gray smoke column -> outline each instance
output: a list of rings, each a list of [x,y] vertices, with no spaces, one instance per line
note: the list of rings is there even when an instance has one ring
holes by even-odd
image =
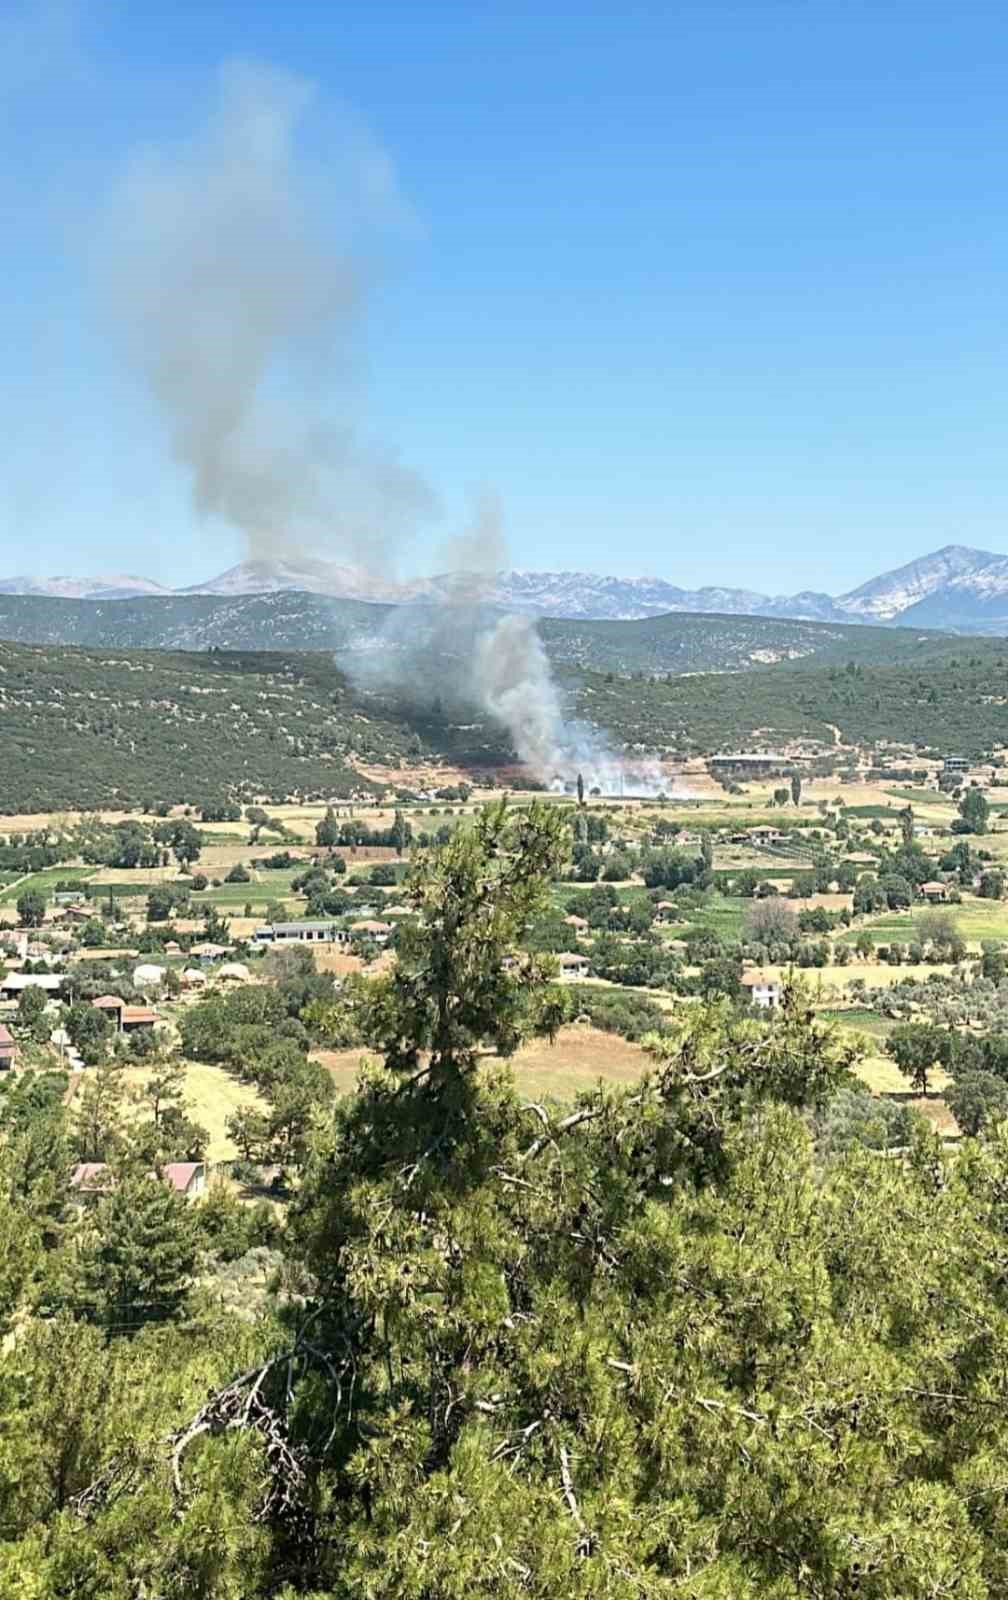
[[[222,71],[217,105],[204,131],[192,141],[137,157],[117,184],[101,226],[95,264],[113,335],[155,402],[175,458],[189,475],[195,507],[245,533],[251,556],[289,555],[303,549],[339,551],[380,570],[398,545],[437,504],[428,484],[385,449],[359,439],[354,421],[361,404],[354,377],[355,348],[374,271],[371,233],[401,221],[405,211],[383,153],[358,132],[344,132],[325,153],[326,177],[315,180],[301,154],[297,135],[312,103],[311,85],[290,74],[239,63]]]
[[[474,663],[474,688],[480,704],[509,730],[517,754],[539,777],[548,777],[561,758],[563,716],[548,660],[532,620],[521,616],[505,616],[477,640]]]

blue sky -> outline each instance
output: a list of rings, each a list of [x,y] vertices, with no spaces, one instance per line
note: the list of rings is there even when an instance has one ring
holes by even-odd
[[[205,126],[224,64],[237,58],[296,73],[316,85],[312,109],[298,129],[297,159],[321,195],[351,131],[387,157],[400,208],[381,240],[366,308],[333,374],[319,351],[311,390],[320,421],[352,404],[355,431],[427,480],[440,506],[401,538],[393,559],[403,572],[430,567],[483,488],[500,496],[513,565],[661,575],[675,582],[840,590],[949,541],[1006,551],[1008,14],[1002,5],[801,0],[631,4],[373,0],[362,3],[106,3],[0,8],[0,91],[8,127],[0,149],[0,221],[3,231],[0,541],[2,573],[137,571],[169,583],[196,582],[244,556],[242,532],[193,508],[190,475],[174,460],[165,422],[107,326],[91,270],[108,198],[137,151],[176,150]],[[345,560],[339,540],[317,552]]]

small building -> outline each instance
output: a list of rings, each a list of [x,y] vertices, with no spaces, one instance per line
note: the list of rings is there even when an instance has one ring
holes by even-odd
[[[381,945],[386,944],[393,930],[392,925],[385,921],[374,919],[361,919],[351,924],[350,933],[356,938],[363,938],[370,939]]]
[[[557,956],[560,981],[567,983],[586,978],[589,973],[589,961],[587,956],[582,953],[572,952],[564,952]]]
[[[742,974],[741,984],[747,992],[750,1003],[764,1009],[777,1009],[782,1002],[783,986],[779,979],[763,971],[756,970]]]
[[[662,925],[666,925],[677,920],[678,907],[674,901],[664,899],[656,903],[656,921]]]
[[[251,975],[249,969],[243,962],[226,962],[221,965],[216,974],[217,980],[244,983],[251,982]]]
[[[0,982],[0,993],[7,999],[18,999],[24,990],[33,987],[38,987],[48,994],[57,995],[67,980],[65,975],[51,974],[26,974],[18,972],[10,972]]]
[[[158,1021],[158,1014],[153,1008],[142,1006],[124,1006],[121,1015],[121,1030],[125,1033],[130,1033],[152,1029]]]
[[[348,930],[331,919],[302,919],[262,925],[253,932],[253,940],[257,943],[325,943],[348,944],[350,935]]]
[[[204,1162],[172,1162],[165,1165],[162,1170],[162,1176],[177,1193],[182,1194],[188,1201],[197,1198],[206,1191],[206,1167]]]
[[[163,983],[167,970],[162,966],[152,963],[142,963],[133,970],[132,981],[135,988],[143,989],[158,987]]]
[[[940,880],[931,880],[921,884],[919,890],[922,897],[933,903],[943,903],[948,900],[949,892],[948,884]]]
[[[107,1164],[102,1162],[84,1162],[76,1165],[70,1177],[70,1186],[81,1203],[87,1204],[95,1202],[109,1193],[114,1187],[114,1178]]]
[[[13,1070],[16,1064],[16,1044],[6,1025],[0,1024],[0,1071],[8,1071]]]
[[[758,848],[778,847],[787,844],[789,835],[779,829],[767,826],[758,826],[748,831],[746,838],[749,844]]]
[[[564,917],[564,923],[573,929],[579,938],[588,931],[589,925],[587,919],[573,914],[569,914]]]
[[[971,764],[969,760],[960,756],[946,755],[943,761],[943,771],[946,773],[954,773],[963,774],[967,773],[970,769]]]
[[[222,959],[233,952],[234,946],[230,945],[226,946],[213,942],[205,942],[200,944],[191,946],[189,954],[203,965],[207,965]]]
[[[123,1014],[126,1009],[126,1002],[118,996],[107,994],[98,997],[92,1001],[92,1006],[108,1015],[114,1023],[117,1031],[122,1031],[123,1023]]]
[[[115,1177],[108,1165],[102,1162],[78,1163],[71,1174],[70,1185],[80,1203],[89,1204],[109,1194],[115,1187]],[[206,1164],[202,1162],[171,1162],[162,1167],[161,1177],[174,1191],[193,1201],[204,1193],[206,1188]],[[152,1171],[149,1176],[156,1177],[156,1173]]]

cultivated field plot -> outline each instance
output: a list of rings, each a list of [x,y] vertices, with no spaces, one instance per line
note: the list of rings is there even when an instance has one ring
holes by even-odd
[[[986,940],[1008,940],[1008,902],[977,899],[969,899],[960,904],[944,908],[955,922],[962,938],[969,944],[977,944]],[[886,914],[842,935],[839,942],[853,944],[862,932],[867,933],[876,944],[910,943],[917,939],[917,917],[922,907],[913,911]]]
[[[861,1036],[874,1041],[884,1040],[898,1024],[893,1020],[868,1007],[851,1006],[846,1008],[834,1007],[826,1007],[819,1010],[818,1015],[819,1020],[839,1025]]]
[[[14,903],[26,890],[34,890],[48,896],[59,882],[83,883],[94,876],[95,869],[91,867],[57,866],[6,883],[0,891],[0,904]]]
[[[533,1041],[521,1049],[508,1063],[522,1092],[537,1098],[544,1096],[562,1100],[569,1099],[603,1081],[624,1084],[637,1081],[650,1064],[649,1058],[641,1048],[616,1035],[582,1024],[573,1024],[560,1029],[553,1045],[547,1040]],[[358,1048],[341,1051],[320,1051],[312,1053],[331,1073],[338,1089],[344,1093],[353,1092],[361,1062],[368,1057],[368,1051]],[[487,1056],[487,1064],[499,1064],[499,1058]]]

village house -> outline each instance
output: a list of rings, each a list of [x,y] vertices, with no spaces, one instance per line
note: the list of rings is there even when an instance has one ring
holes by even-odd
[[[949,896],[949,885],[942,880],[931,880],[921,884],[919,888],[920,895],[932,903],[943,903],[947,901]]]
[[[145,1006],[130,1006],[120,997],[111,994],[107,994],[96,998],[92,1002],[93,1007],[103,1012],[112,1019],[117,1032],[128,1033],[145,1030],[153,1027],[158,1020],[158,1014],[153,1008]]]
[[[109,1016],[113,1022],[117,1031],[122,1031],[122,1021],[126,1003],[122,998],[110,994],[106,994],[95,998],[92,1002],[92,1006]]]
[[[158,1014],[153,1008],[144,1006],[124,1006],[121,1016],[121,1032],[126,1033],[132,1033],[152,1029],[158,1021]]]
[[[0,1071],[8,1071],[13,1070],[16,1064],[16,1044],[8,1029],[0,1023]]]
[[[172,1162],[165,1165],[162,1170],[162,1176],[177,1193],[181,1194],[188,1200],[196,1199],[206,1191],[206,1165],[202,1162]]]
[[[233,952],[234,947],[230,945],[226,946],[212,942],[207,942],[191,946],[189,954],[203,965],[207,965],[222,959]]]
[[[71,1174],[70,1186],[81,1204],[93,1203],[111,1192],[115,1186],[115,1177],[107,1164],[102,1162],[78,1163]],[[202,1162],[170,1162],[161,1169],[161,1177],[173,1190],[191,1201],[202,1195],[206,1189],[206,1164]]]
[[[777,1009],[781,1003],[783,987],[779,979],[765,972],[757,970],[742,974],[741,983],[746,991],[751,1004],[766,1009]]]
[[[587,956],[582,953],[570,952],[564,952],[557,956],[560,981],[567,983],[587,978],[589,971],[589,961]]]
[[[586,919],[576,915],[571,914],[564,917],[564,923],[575,930],[577,936],[580,937],[588,931],[589,924]]]
[[[228,962],[221,965],[216,974],[217,981],[247,983],[251,981],[251,975],[249,969],[243,962]]]
[[[361,919],[351,925],[350,932],[356,938],[368,938],[381,945],[386,944],[392,931],[392,925],[385,921],[374,919]]]
[[[767,826],[759,826],[749,830],[745,838],[750,845],[760,848],[773,847],[778,847],[787,843],[788,835],[779,829]]]
[[[25,974],[17,972],[10,972],[0,982],[0,993],[4,998],[17,1000],[25,989],[36,986],[51,995],[57,995],[64,984],[68,981],[65,975],[55,974]]]
[[[656,922],[661,925],[667,925],[677,920],[677,913],[678,909],[675,902],[666,899],[658,902],[655,908],[656,912]]]

